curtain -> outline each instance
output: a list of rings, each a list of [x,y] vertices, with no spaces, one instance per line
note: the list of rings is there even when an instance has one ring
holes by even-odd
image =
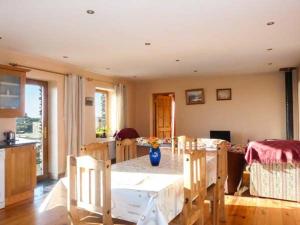
[[[119,131],[124,128],[126,128],[126,114],[127,110],[126,97],[126,89],[125,85],[121,84],[117,84],[115,87],[116,99],[116,130]]]
[[[66,150],[66,154],[71,155],[78,156],[79,154],[80,148],[84,142],[84,115],[85,93],[85,78],[77,75],[72,74],[65,77],[65,97],[64,101],[65,105],[65,118]]]

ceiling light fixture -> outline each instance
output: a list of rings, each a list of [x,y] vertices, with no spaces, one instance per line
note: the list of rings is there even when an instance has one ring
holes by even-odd
[[[265,24],[268,26],[270,26],[275,24],[275,22],[274,21],[270,21]]]
[[[89,14],[94,14],[96,12],[93,10],[87,10],[86,12]]]
[[[150,46],[152,44],[150,42],[146,42],[145,44],[146,46]]]
[[[269,65],[270,66],[274,63],[271,62],[267,64]]]
[[[63,56],[63,58],[68,59],[66,58],[70,58],[67,56]]]
[[[176,58],[176,62],[179,62],[181,60],[177,59]]]
[[[195,70],[192,72],[196,73],[199,71]]]
[[[274,49],[271,48],[269,48],[265,50],[269,51],[272,51]]]

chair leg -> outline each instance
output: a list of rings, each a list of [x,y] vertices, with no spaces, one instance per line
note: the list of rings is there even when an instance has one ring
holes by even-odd
[[[204,201],[205,200],[201,201],[197,204],[199,204],[200,212],[200,217],[196,222],[195,224],[198,225],[204,225]]]
[[[80,223],[80,219],[77,212],[76,213],[76,209],[71,209],[69,213],[68,212],[68,216],[71,221],[72,225],[79,225]]]
[[[225,195],[223,190],[220,194],[220,222],[226,222],[225,206]]]
[[[214,189],[212,207],[212,220],[213,225],[218,225],[219,223],[219,191],[217,187],[215,188]]]
[[[217,214],[219,214],[218,209],[218,201],[213,201],[212,204],[212,224],[214,225],[218,225],[218,219],[219,215]]]

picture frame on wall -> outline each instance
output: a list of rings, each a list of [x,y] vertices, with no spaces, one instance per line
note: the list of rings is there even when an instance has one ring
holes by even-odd
[[[94,104],[94,98],[92,97],[85,97],[85,105],[88,106],[93,106]]]
[[[225,88],[221,89],[216,89],[216,95],[217,101],[230,100],[232,100],[232,92],[231,88]]]
[[[186,99],[186,104],[189,105],[199,104],[203,104],[205,103],[205,99],[204,90],[203,88],[200,88],[196,89],[190,89],[185,91]]]

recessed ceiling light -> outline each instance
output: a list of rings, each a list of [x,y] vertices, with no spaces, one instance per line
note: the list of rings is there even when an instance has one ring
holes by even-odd
[[[150,42],[146,42],[145,44],[146,46],[150,46],[152,44]]]
[[[195,70],[192,72],[196,73],[199,71]]]
[[[87,10],[86,12],[89,14],[94,14],[96,12],[93,10]]]
[[[181,60],[179,59],[174,60],[177,62],[178,62]]]
[[[70,57],[66,56],[63,56],[64,59],[65,57],[65,59]]]
[[[274,49],[272,48],[269,48],[265,50],[269,51],[272,51]]]
[[[274,21],[270,21],[265,24],[269,26],[276,24],[275,23]]]

